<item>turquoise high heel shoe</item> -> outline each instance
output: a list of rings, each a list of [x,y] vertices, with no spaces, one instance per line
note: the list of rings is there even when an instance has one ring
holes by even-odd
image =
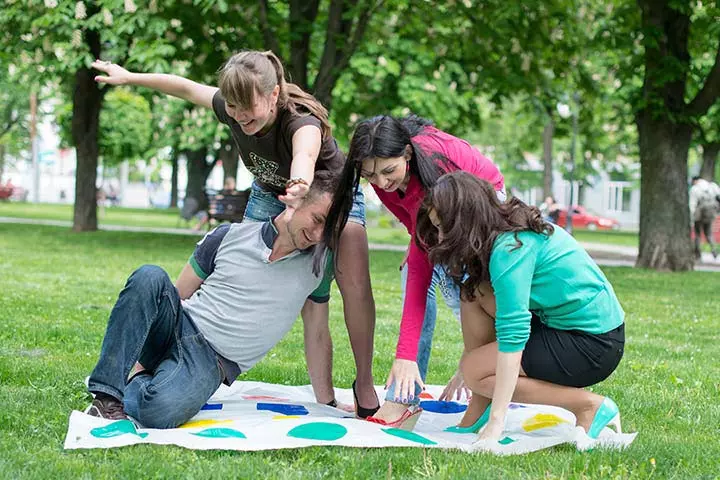
[[[617,433],[621,433],[621,429],[619,409],[613,400],[606,396],[598,409],[595,415],[592,423],[588,431],[588,438],[597,439],[599,435],[606,426],[614,426]]]
[[[477,433],[488,422],[490,414],[490,409],[491,405],[489,405],[484,412],[472,426],[466,427],[452,426],[448,427],[443,431],[454,433]]]

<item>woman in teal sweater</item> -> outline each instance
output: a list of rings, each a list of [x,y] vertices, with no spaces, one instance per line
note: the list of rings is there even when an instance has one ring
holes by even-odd
[[[428,252],[433,264],[444,264],[461,289],[461,317],[465,349],[461,366],[466,384],[474,392],[462,423],[448,430],[463,433],[481,431],[479,439],[496,440],[501,437],[509,401],[560,406],[572,412],[591,438],[596,438],[606,425],[612,425],[620,432],[619,411],[613,400],[582,388],[601,382],[614,371],[623,355],[624,343],[624,313],[607,278],[588,255],[569,234],[543,221],[539,210],[514,198],[504,204],[499,202],[491,184],[463,172],[453,172],[443,176],[429,192],[418,214],[416,242]]]

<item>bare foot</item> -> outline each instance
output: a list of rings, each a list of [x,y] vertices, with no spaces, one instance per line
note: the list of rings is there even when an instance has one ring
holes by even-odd
[[[355,409],[354,405],[350,404],[346,404],[341,402],[338,402],[336,408],[345,412],[350,413],[354,413]]]
[[[588,392],[590,395],[588,404],[580,410],[573,411],[574,414],[577,420],[577,425],[582,427],[587,432],[591,425],[597,411],[603,402],[604,397],[594,393]]]
[[[410,406],[407,404],[399,403],[392,401],[385,401],[381,407],[378,411],[373,417],[381,419],[387,422],[393,422],[399,419],[408,408]]]

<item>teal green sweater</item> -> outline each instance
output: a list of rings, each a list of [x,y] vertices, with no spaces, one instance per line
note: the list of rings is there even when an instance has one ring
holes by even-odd
[[[517,249],[514,233],[503,233],[497,237],[491,253],[489,271],[496,298],[497,310],[495,324],[499,351],[509,353],[523,350],[530,334],[531,311],[538,315],[542,322],[552,328],[563,330],[577,330],[597,334],[608,332],[624,322],[624,312],[608,280],[584,249],[563,229],[556,227],[554,233],[550,236],[529,231],[518,232],[517,237],[524,244]]]

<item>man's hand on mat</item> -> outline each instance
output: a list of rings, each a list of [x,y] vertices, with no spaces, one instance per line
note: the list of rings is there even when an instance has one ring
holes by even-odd
[[[420,375],[417,363],[413,361],[402,359],[395,359],[385,387],[387,389],[395,382],[395,391],[391,392],[395,401],[401,403],[408,403],[414,399],[416,382],[423,390],[425,386]]]
[[[458,370],[448,383],[439,398],[442,401],[446,401],[461,400],[464,393],[466,399],[469,400],[472,395],[471,390],[466,385],[462,373]]]
[[[99,75],[95,77],[95,81],[102,83],[106,83],[114,85],[122,85],[127,83],[130,81],[131,73],[124,68],[108,61],[95,60],[92,65],[92,67],[105,73],[108,76],[103,76]]]

